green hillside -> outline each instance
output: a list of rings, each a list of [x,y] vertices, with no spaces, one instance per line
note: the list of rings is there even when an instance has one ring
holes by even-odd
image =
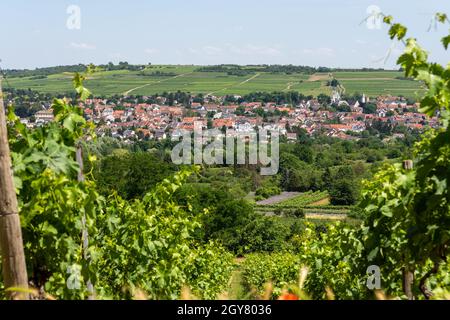
[[[199,72],[199,66],[163,65],[154,65],[142,71],[132,71],[126,70],[106,71],[95,73],[85,83],[96,96],[121,94],[150,95],[165,92],[175,92],[179,90],[185,92],[220,95],[233,94],[242,95],[257,91],[297,91],[306,95],[331,94],[331,89],[326,85],[331,76],[326,73],[317,73],[312,75],[301,73],[294,73],[290,74],[250,71],[241,75],[231,75],[226,72]],[[373,96],[389,94],[416,97],[416,93],[421,91],[419,82],[401,79],[401,72],[393,71],[362,71],[360,72],[336,72],[332,74],[341,84],[345,89],[345,93],[350,94],[357,92]],[[53,74],[43,78],[33,77],[9,77],[8,83],[11,87],[21,89],[29,89],[55,94],[71,91],[71,73],[65,73]]]

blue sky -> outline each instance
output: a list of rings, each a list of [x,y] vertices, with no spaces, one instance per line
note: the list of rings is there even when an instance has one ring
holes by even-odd
[[[288,64],[337,67],[379,67],[392,68],[402,47],[388,39],[386,26],[379,29],[369,29],[365,23],[359,24],[367,15],[367,8],[372,5],[379,7],[383,13],[391,14],[400,22],[408,26],[410,31],[431,53],[431,59],[441,63],[448,63],[450,54],[441,48],[439,40],[449,28],[441,25],[437,30],[427,31],[434,12],[445,12],[450,15],[450,1],[434,0],[385,1],[367,0],[159,0],[131,0],[125,1],[107,0],[2,0],[0,4],[2,39],[0,43],[0,56],[2,68],[27,68],[82,63],[101,63],[125,61],[132,63],[177,64],[216,64],[225,63],[248,64]],[[66,11],[69,5],[77,5],[81,10],[81,30],[70,30],[65,26],[69,15]],[[383,64],[382,59],[391,47],[393,52],[387,63]]]

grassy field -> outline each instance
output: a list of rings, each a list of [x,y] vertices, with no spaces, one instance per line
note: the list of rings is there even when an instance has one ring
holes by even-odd
[[[168,92],[184,91],[194,93],[213,94],[219,96],[227,94],[243,95],[254,91],[297,91],[307,95],[312,95],[316,96],[321,93],[330,94],[331,90],[326,85],[329,75],[321,73],[310,75],[298,73],[294,74],[275,74],[264,72],[256,72],[243,76],[234,76],[219,72],[196,72],[197,66],[167,65],[163,66],[154,66],[146,70],[146,76],[142,76],[139,72],[125,71],[108,71],[96,73],[90,76],[85,85],[97,96],[104,95],[108,96],[116,94],[127,95],[149,95]],[[372,96],[389,94],[415,97],[417,92],[420,92],[420,84],[414,81],[397,79],[403,73],[395,71],[382,71],[380,72],[337,72],[332,75],[344,86],[346,93],[353,93],[357,92]],[[29,89],[55,94],[72,91],[71,78],[71,73],[62,73],[48,76],[44,79],[16,78],[9,78],[5,86],[9,85],[14,88]],[[157,71],[162,72],[163,76],[151,75]]]

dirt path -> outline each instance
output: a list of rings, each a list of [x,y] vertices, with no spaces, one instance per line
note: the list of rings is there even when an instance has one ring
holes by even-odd
[[[257,73],[251,77],[241,82],[236,84],[232,84],[231,86],[224,88],[221,89],[213,92],[208,93],[207,95],[212,95],[219,92],[227,90],[234,87],[242,85],[256,78],[261,75],[261,73]]]
[[[238,270],[233,271],[230,281],[229,288],[227,294],[227,298],[231,300],[237,300],[241,299],[243,295],[242,276],[242,272],[240,269],[236,269]]]
[[[369,78],[364,78],[360,77],[362,78],[341,78],[340,81],[357,81],[364,80],[368,81],[375,80],[398,80],[394,78],[373,78],[367,77]]]
[[[245,257],[241,257],[239,258],[235,258],[236,269],[233,271],[228,285],[228,288],[226,296],[228,300],[236,300],[243,299],[245,296],[244,287],[242,283],[243,279],[242,278],[242,269],[241,264],[245,261]]]
[[[308,205],[311,206],[315,206],[328,205],[330,204],[330,200],[329,197],[327,197],[323,199],[310,204]]]
[[[332,214],[314,213],[306,213],[305,216],[306,219],[315,219],[322,220],[320,219],[327,220],[343,220],[348,217],[347,216],[346,214]]]
[[[329,80],[330,78],[328,74],[312,74],[308,79],[307,81],[311,82],[316,81],[320,81]]]
[[[129,90],[123,93],[124,96],[126,96],[130,94],[132,92],[139,89],[155,84],[164,82],[180,77],[193,73],[191,72],[182,74],[169,78],[157,81],[152,82]]]
[[[309,212],[305,213],[305,219],[325,220],[343,220],[347,218],[347,214],[333,213],[321,213]],[[276,216],[274,212],[270,211],[265,211],[267,212],[261,212],[259,213],[267,217],[272,217]]]
[[[293,86],[301,83],[299,82],[290,82],[286,84],[288,85],[287,86],[284,90],[283,88],[283,92],[289,91],[292,87]]]
[[[267,199],[256,202],[257,205],[269,205],[278,203],[288,199],[296,197],[300,195],[302,193],[298,192],[282,192],[281,194],[271,197]]]
[[[238,86],[239,86],[248,82],[258,77],[259,75],[260,77],[260,73],[258,73],[248,79],[238,84]]]

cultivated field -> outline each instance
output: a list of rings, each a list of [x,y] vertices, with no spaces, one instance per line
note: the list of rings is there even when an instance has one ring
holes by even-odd
[[[317,73],[312,75],[297,73],[291,74],[256,72],[243,76],[229,75],[224,72],[197,72],[198,66],[163,65],[165,66],[153,66],[145,71],[145,75],[140,74],[140,72],[123,70],[119,71],[108,71],[96,73],[90,76],[85,85],[97,96],[122,95],[149,95],[168,92],[184,91],[194,93],[213,94],[219,96],[229,94],[243,95],[254,91],[297,91],[307,95],[312,95],[316,96],[321,93],[330,94],[331,90],[326,84],[330,78],[328,73]],[[344,86],[346,93],[353,93],[357,92],[372,96],[388,94],[415,97],[416,92],[420,92],[420,84],[414,81],[395,78],[403,76],[401,72],[393,71],[383,71],[381,72],[337,72],[332,75]],[[5,86],[9,85],[14,88],[29,89],[56,94],[68,92],[72,92],[71,73],[49,75],[46,79],[16,78],[9,78]],[[158,71],[163,75],[154,75]]]
[[[279,195],[271,197],[265,200],[257,202],[254,211],[264,215],[271,216],[275,215],[277,211],[286,211],[298,209],[302,209],[304,211],[306,219],[311,220],[345,220],[350,209],[350,206],[335,206],[329,204],[329,196],[326,191],[322,192],[320,191],[314,192],[310,191],[305,193],[291,192],[285,192]]]
[[[340,84],[345,88],[345,93],[356,93],[354,92],[364,93],[369,96],[386,95],[403,95],[403,96],[415,98],[424,92],[423,88],[419,82],[411,80],[402,79],[404,73],[397,71],[381,71],[379,72],[337,72],[333,73],[334,77],[339,80]]]

